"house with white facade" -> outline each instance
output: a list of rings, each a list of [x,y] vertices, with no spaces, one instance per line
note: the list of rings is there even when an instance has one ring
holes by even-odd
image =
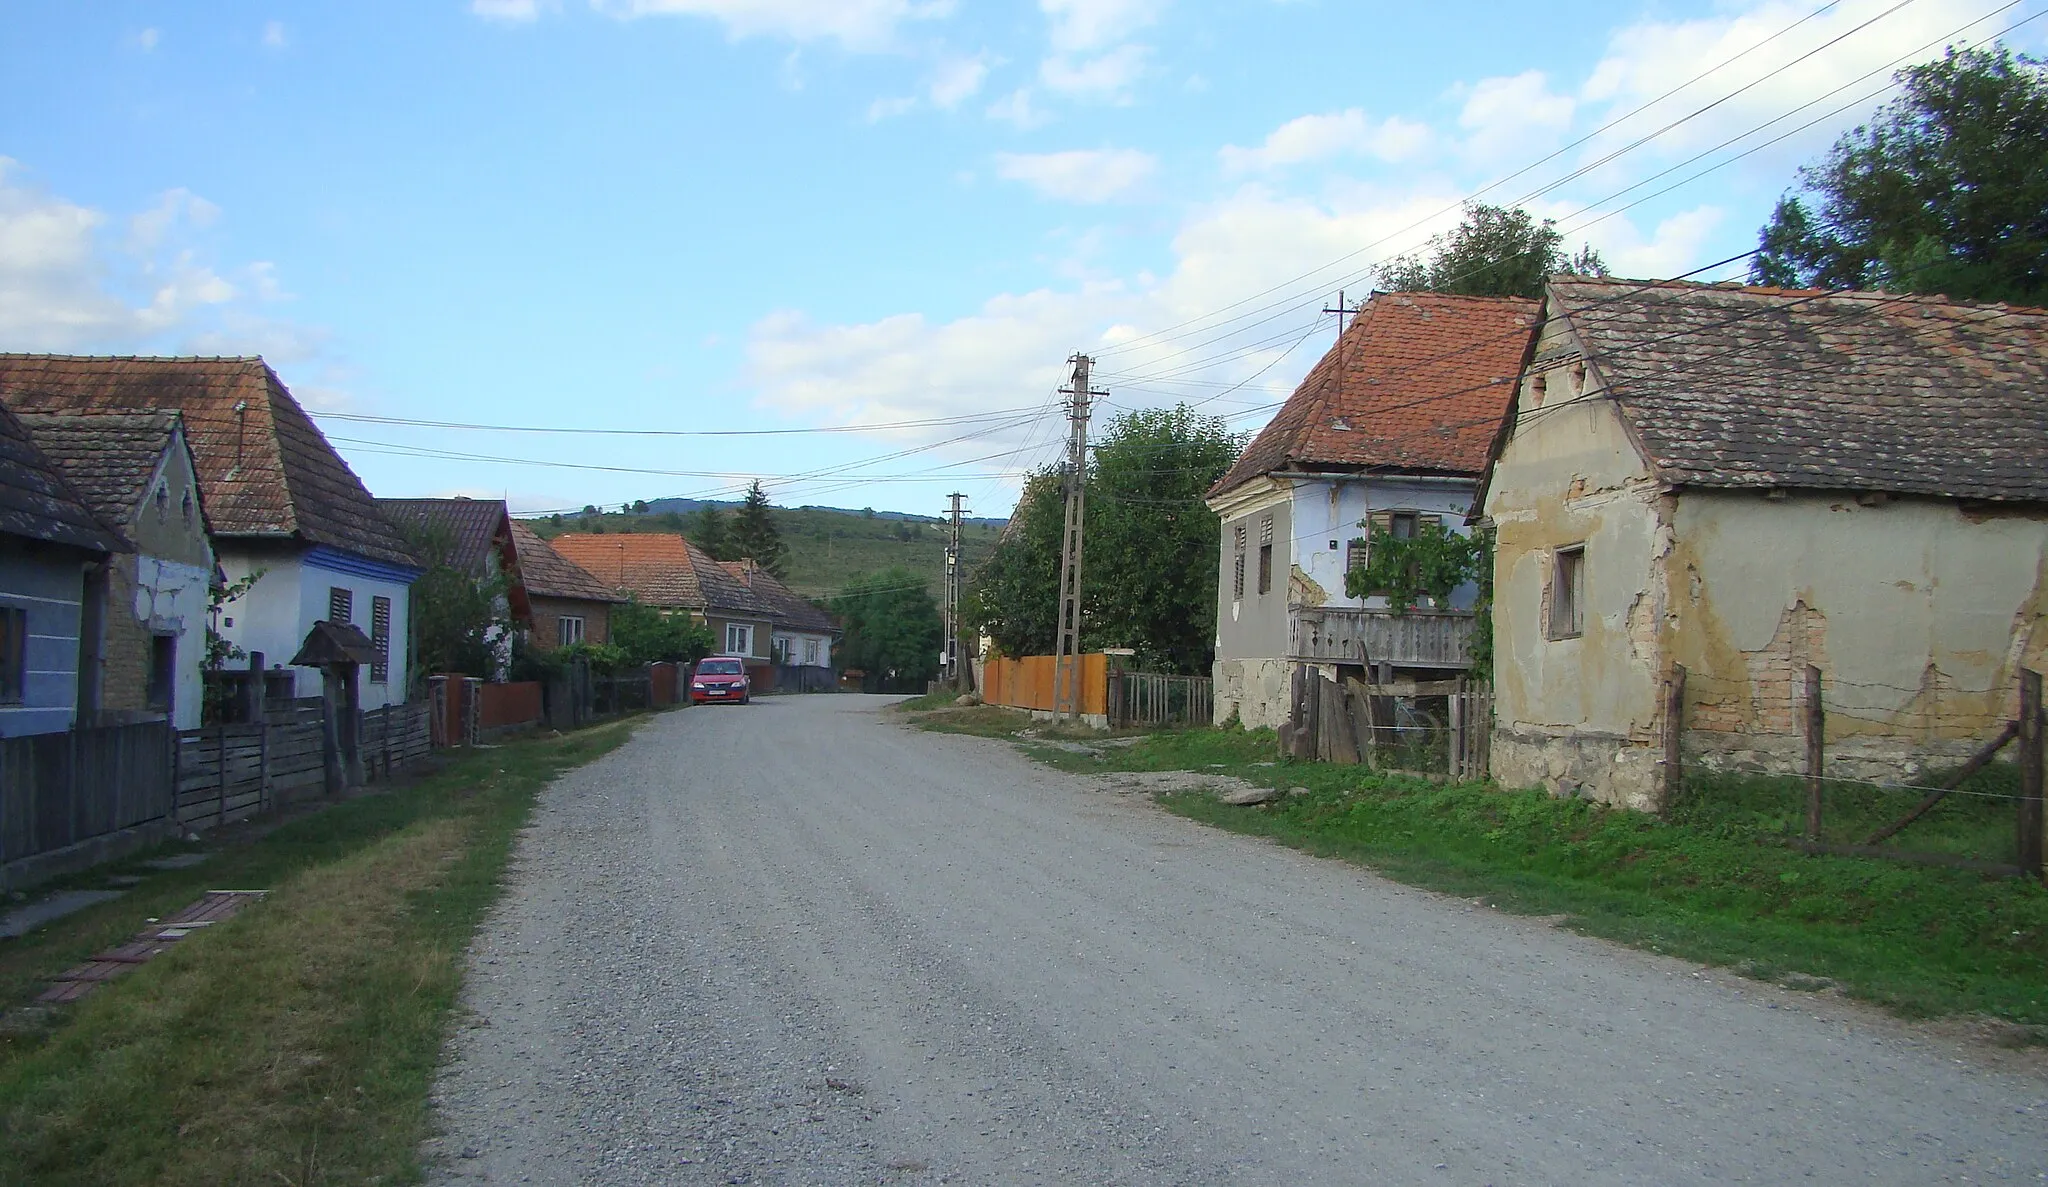
[[[1345,573],[1364,564],[1372,526],[1407,537],[1429,522],[1461,533],[1535,326],[1535,301],[1416,293],[1375,293],[1206,499],[1221,521],[1214,710],[1218,724],[1235,720],[1247,728],[1276,726],[1287,719],[1291,671],[1312,664],[1329,676],[1448,678],[1468,668],[1474,586],[1457,589],[1446,605],[1392,612],[1384,598],[1353,597],[1345,591]]]
[[[366,710],[406,701],[407,592],[420,569],[360,481],[262,358],[157,358],[0,354],[0,398],[18,411],[47,413],[170,412],[178,414],[195,463],[218,567],[230,586],[253,579],[248,591],[222,608],[216,629],[230,644],[263,661],[298,698],[320,695],[320,673],[286,666],[317,621],[353,623],[374,642],[378,658],[364,669],[359,703]]]
[[[96,640],[88,640],[86,663],[97,662],[98,706],[90,725],[168,718],[180,730],[200,727],[203,712],[207,622],[215,565],[194,461],[177,413],[93,413],[89,414],[27,414],[19,417],[37,444],[101,521],[118,530],[133,550],[112,555],[103,575],[108,600]]]

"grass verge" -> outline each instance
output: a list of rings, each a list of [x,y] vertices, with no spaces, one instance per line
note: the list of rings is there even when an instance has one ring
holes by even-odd
[[[546,781],[623,743],[631,722],[467,753],[417,783],[339,803],[289,822],[245,844],[227,844],[202,866],[154,875],[123,896],[0,948],[0,1000],[11,1006],[31,998],[45,978],[211,889],[270,889],[268,897],[222,927],[201,932],[38,1027],[15,1026],[0,1036],[0,1183],[191,1184],[398,1183],[417,1179],[416,1150],[428,1133],[428,1091],[461,981],[465,949],[497,891],[514,839]]]
[[[1911,1017],[1980,1013],[2018,1025],[2013,1042],[2048,1043],[2048,889],[2035,882],[1874,859],[1808,855],[1787,845],[1803,819],[1803,792],[1796,780],[1720,779],[1695,784],[1667,820],[1534,791],[1504,792],[1482,784],[1447,784],[1353,767],[1277,760],[1272,733],[1196,729],[1154,734],[1133,745],[1082,752],[1019,740],[1028,752],[1053,765],[1080,772],[1200,770],[1303,793],[1258,808],[1231,807],[1204,793],[1161,796],[1167,810],[1232,831],[1266,837],[1315,854],[1358,862],[1406,883],[1485,900],[1500,910],[1559,917],[1576,930],[1801,989],[1834,989]],[[1937,848],[1975,844],[2004,825],[1984,817],[1986,801],[1957,797],[1929,816],[1921,843]],[[1893,806],[1844,801],[1838,822],[1848,832],[1888,817]],[[1994,768],[1983,776],[1989,787],[2011,776]]]

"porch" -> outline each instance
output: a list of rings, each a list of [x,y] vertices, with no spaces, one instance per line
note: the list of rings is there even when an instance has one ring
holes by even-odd
[[[1387,611],[1337,607],[1290,607],[1288,659],[1295,662],[1387,665],[1394,668],[1463,671],[1470,668],[1469,637],[1475,620],[1471,611],[1412,609],[1398,616]]]

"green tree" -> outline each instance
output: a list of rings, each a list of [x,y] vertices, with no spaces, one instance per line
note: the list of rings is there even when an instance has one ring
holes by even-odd
[[[734,554],[731,559],[751,558],[756,564],[779,580],[786,575],[787,564],[785,549],[773,516],[772,507],[758,479],[751,484],[744,500],[735,513],[730,534],[730,547]]]
[[[1782,197],[1761,236],[1751,275],[1760,283],[1788,286],[1935,293],[1966,299],[2048,305],[2048,65],[2001,47],[1950,50],[1938,61],[1904,68],[1894,76],[1904,90],[1869,123],[1841,136],[1822,162],[1801,168],[1796,189]]]
[[[425,564],[425,571],[413,582],[408,597],[409,649],[415,677],[449,672],[487,678],[498,677],[503,657],[498,643],[512,631],[505,602],[506,583],[500,575],[478,576],[455,565],[453,534],[444,527],[424,524],[411,524],[401,528],[401,535],[414,555]]]
[[[865,671],[864,688],[868,691],[922,691],[937,674],[944,629],[939,608],[920,577],[905,568],[895,567],[857,578],[829,602],[829,610],[840,618],[844,635],[837,651],[842,667]]]
[[[962,618],[991,637],[999,651],[1011,657],[1054,652],[1061,544],[1064,526],[1064,468],[1047,467],[1028,477],[1009,523],[990,555],[970,573],[963,597]]]
[[[1468,202],[1460,225],[1449,233],[1432,237],[1424,254],[1396,256],[1381,267],[1376,285],[1384,290],[1399,292],[1435,292],[1474,296],[1541,297],[1546,279],[1557,273],[1604,276],[1608,270],[1597,252],[1584,244],[1576,255],[1562,250],[1563,237],[1549,218],[1539,222],[1524,209]]]
[[[1184,407],[1171,410],[1141,410],[1117,416],[1108,425],[1087,472],[1086,544],[1083,568],[1083,648],[1131,647],[1144,666],[1191,672],[1207,672],[1213,656],[1220,525],[1201,498],[1236,458],[1240,445],[1218,418],[1198,416]],[[1010,655],[1051,654],[1055,647],[1061,543],[1064,529],[1065,473],[1049,467],[1028,479],[1009,526],[990,557],[971,575],[962,615]]]
[[[1199,416],[1183,406],[1172,410],[1136,410],[1112,418],[1094,455],[1088,493],[1084,582],[1087,590],[1084,643],[1089,648],[1132,647],[1141,667],[1205,675],[1211,668],[1216,625],[1220,524],[1201,499],[1236,459],[1241,446],[1218,417]]]
[[[686,533],[690,540],[714,559],[724,561],[738,558],[732,550],[730,526],[723,510],[714,505],[706,504],[695,513],[693,526]]]
[[[710,629],[685,613],[666,614],[655,608],[631,601],[613,607],[610,614],[610,642],[621,649],[628,663],[636,665],[660,662],[692,663],[714,652],[714,642]]]

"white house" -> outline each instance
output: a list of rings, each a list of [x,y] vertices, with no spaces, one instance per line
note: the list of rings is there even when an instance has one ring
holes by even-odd
[[[360,702],[367,710],[406,700],[407,593],[419,569],[364,487],[262,358],[144,358],[0,354],[0,393],[17,411],[50,413],[177,412],[195,461],[218,566],[230,585],[255,577],[253,587],[222,609],[217,631],[229,642],[290,677],[294,696],[319,696],[320,674],[285,667],[317,620],[347,621],[361,628],[376,644],[380,657],[362,675]]]
[[[1365,564],[1369,525],[1406,537],[1431,521],[1460,534],[1531,337],[1537,303],[1521,299],[1376,293],[1206,499],[1221,521],[1214,710],[1218,724],[1234,719],[1247,728],[1275,726],[1287,718],[1290,673],[1298,664],[1314,664],[1330,675],[1398,672],[1429,679],[1467,669],[1473,585],[1455,591],[1448,605],[1390,614],[1384,598],[1352,597],[1344,591],[1347,570]]]

